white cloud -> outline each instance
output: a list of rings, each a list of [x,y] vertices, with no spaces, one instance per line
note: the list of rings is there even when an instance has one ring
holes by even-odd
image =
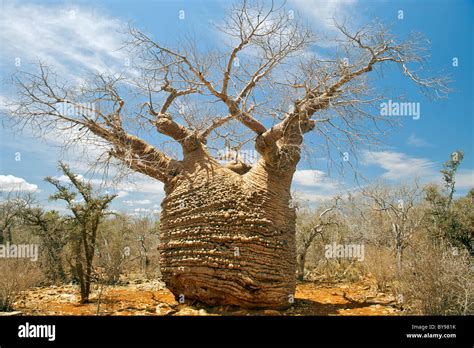
[[[10,107],[8,98],[2,95],[0,95],[0,111],[8,112],[12,110],[11,105]]]
[[[293,198],[298,201],[299,200],[305,201],[309,203],[320,203],[332,199],[336,194],[331,193],[327,194],[321,194],[310,191],[295,191],[293,195]]]
[[[134,193],[143,193],[153,195],[164,196],[164,184],[158,180],[150,178],[138,173],[131,174],[126,179],[122,179],[122,181],[114,182],[105,181],[95,178],[85,178],[84,175],[75,173],[80,180],[85,180],[95,186],[103,189],[114,190],[119,197],[124,197]],[[126,205],[128,201],[131,204],[150,204],[153,202],[146,200],[129,200],[124,202]],[[62,175],[54,177],[60,181],[69,183],[70,182],[67,176]]]
[[[461,169],[456,175],[456,179],[455,177],[456,182],[455,184],[457,189],[469,189],[474,188],[474,170],[472,169]]]
[[[357,2],[357,0],[292,0],[288,3],[295,6],[298,11],[305,15],[310,16],[315,27],[326,30],[334,30],[334,20],[343,21],[351,14],[350,10]]]
[[[40,59],[50,64],[61,73],[71,74],[80,70],[89,70],[101,72],[111,71],[114,67],[123,66],[125,61],[125,53],[119,49],[123,41],[123,36],[119,32],[123,32],[124,23],[108,16],[102,12],[85,7],[60,5],[21,4],[16,2],[3,2],[0,14],[0,40],[5,61],[13,65],[19,58],[21,65]]]
[[[415,147],[432,147],[433,145],[425,140],[416,136],[415,133],[412,133],[409,137],[407,141],[407,144]]]
[[[296,188],[293,194],[294,199],[301,201],[305,201],[311,204],[314,203],[320,203],[331,199],[335,196],[341,193],[344,189],[343,184],[327,176],[323,171],[315,170],[297,170],[294,175],[293,179],[294,183],[301,186]]]
[[[129,213],[130,215],[135,216],[153,214],[159,214],[160,212],[161,211],[157,209],[141,208],[137,208],[133,209],[132,213]]]
[[[153,203],[148,199],[144,199],[142,200],[124,200],[123,203],[127,205],[147,205]]]
[[[61,182],[65,183],[69,183],[71,182],[68,176],[64,175],[60,175],[62,176],[54,176],[53,178]],[[78,179],[82,181],[84,181],[84,176],[81,174],[75,174]]]
[[[13,1],[8,3],[2,3],[0,15],[0,41],[2,45],[2,57],[0,61],[6,69],[11,64],[11,70],[15,69],[15,58],[21,58],[21,70],[29,62],[34,62],[40,59],[50,64],[60,77],[69,80],[82,80],[77,76],[84,76],[84,70],[113,73],[124,70],[128,52],[120,50],[126,38],[123,33],[126,23],[92,7],[67,4],[21,4]],[[96,162],[98,157],[108,148],[101,139],[89,134],[85,137],[83,133],[75,128],[57,129],[41,136],[48,146],[35,142],[35,149],[40,148],[49,154],[52,152],[51,145],[58,146],[68,144],[60,154],[62,159],[76,172],[86,173],[90,168],[90,164]],[[155,180],[134,177],[133,183],[121,182],[117,184],[102,183],[99,179],[89,180],[94,185],[117,190],[121,198],[135,192],[144,192],[154,194],[163,194],[163,185]],[[6,109],[7,98],[0,96],[0,110]],[[39,135],[32,130],[27,129],[25,136]],[[64,176],[58,176],[61,181],[67,181]],[[25,141],[25,146],[31,145],[31,141]],[[73,139],[82,139],[72,144]]]
[[[115,194],[117,194],[117,198],[122,198],[128,196],[129,193],[125,191],[121,190],[122,191],[119,191]]]
[[[363,163],[366,165],[377,165],[385,170],[381,177],[388,180],[411,179],[417,177],[425,180],[429,178],[432,178],[437,175],[436,164],[428,159],[411,157],[403,153],[388,151],[366,151],[363,155]]]
[[[135,193],[139,192],[153,195],[164,195],[164,187],[163,183],[157,180],[150,178],[148,178],[140,174],[134,174],[126,181],[118,183],[114,185],[115,188],[130,193],[134,192]]]
[[[326,175],[323,171],[315,170],[297,170],[294,175],[293,179],[295,183],[304,186],[310,186],[321,187],[327,189],[336,189],[339,185],[333,180]]]
[[[47,4],[31,3],[22,4],[16,1],[2,2],[0,14],[0,41],[2,49],[0,60],[3,75],[12,72],[18,68],[15,63],[20,63],[19,69],[29,71],[28,64],[40,60],[49,64],[58,74],[59,80],[57,84],[61,85],[64,80],[71,83],[83,82],[86,71],[113,74],[119,73],[136,74],[135,70],[126,66],[128,55],[126,50],[121,49],[127,38],[125,32],[127,23],[91,6],[72,4],[51,3]],[[84,131],[68,127],[63,123],[63,129],[56,129],[44,134],[29,128],[23,129],[26,137],[41,136],[48,146],[35,142],[34,150],[51,153],[51,145],[56,145],[62,150],[60,154],[73,169],[89,167],[107,148],[103,140],[89,133],[85,135]],[[8,96],[0,95],[0,111],[8,111]],[[31,143],[25,141],[27,146]]]
[[[5,191],[9,192],[12,191],[35,192],[39,191],[37,185],[28,183],[25,179],[13,176],[14,175],[0,175],[0,191]]]

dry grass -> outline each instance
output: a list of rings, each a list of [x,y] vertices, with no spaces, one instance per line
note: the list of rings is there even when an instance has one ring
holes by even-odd
[[[417,314],[430,315],[474,315],[474,273],[472,267],[472,258],[465,252],[454,250],[448,247],[419,244],[416,249],[412,248],[407,255],[407,260],[402,279],[399,285],[399,291],[403,294],[404,300],[410,307],[411,311]]]
[[[0,259],[0,311],[9,311],[13,310],[13,303],[21,292],[39,283],[42,279],[42,272],[38,269],[37,265],[29,260],[13,259]]]

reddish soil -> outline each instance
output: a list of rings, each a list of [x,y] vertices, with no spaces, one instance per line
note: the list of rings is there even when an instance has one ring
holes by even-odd
[[[316,283],[306,282],[298,285],[296,292],[293,307],[283,311],[269,310],[246,310],[235,307],[208,307],[201,304],[191,305],[178,303],[170,292],[159,281],[145,282],[137,281],[132,284],[116,286],[105,286],[100,295],[100,289],[95,289],[93,293],[89,304],[78,304],[77,287],[72,285],[34,288],[24,292],[15,304],[15,309],[25,315],[173,315],[319,315],[400,315],[401,311],[397,309],[393,297],[376,291],[373,282],[369,280],[365,280],[355,283]]]

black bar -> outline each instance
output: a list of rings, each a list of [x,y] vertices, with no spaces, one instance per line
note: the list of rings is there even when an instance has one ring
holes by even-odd
[[[292,346],[304,344],[317,345],[384,345],[447,346],[451,347],[462,346],[471,347],[474,341],[472,316],[466,317],[455,316],[439,317],[404,316],[400,317],[225,317],[60,317],[41,317],[20,316],[16,317],[0,317],[0,348],[6,348],[19,345],[24,346],[30,345],[39,346],[77,345],[98,346],[123,344],[135,347],[148,344],[167,345],[185,344],[189,346],[217,344],[221,345],[236,344],[282,344]],[[19,326],[28,323],[38,325],[55,325],[55,339],[52,343],[46,338],[18,338]],[[456,338],[407,338],[407,334],[455,334]],[[437,325],[447,325],[442,328]]]

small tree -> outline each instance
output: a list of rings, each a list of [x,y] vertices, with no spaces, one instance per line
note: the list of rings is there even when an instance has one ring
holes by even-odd
[[[334,214],[327,215],[337,208],[339,197],[337,197],[330,206],[322,210],[310,219],[310,220],[298,218],[304,221],[297,221],[296,227],[297,239],[297,277],[300,281],[304,280],[304,274],[307,254],[313,242],[318,235],[322,236],[325,227],[336,223],[334,220]]]
[[[461,151],[456,151],[451,154],[451,159],[444,163],[443,168],[441,171],[447,193],[447,208],[449,209],[451,205],[455,191],[455,179],[456,173],[464,157],[464,153]]]
[[[473,228],[474,222],[472,204],[474,193],[472,189],[466,196],[457,200],[453,200],[455,189],[455,179],[457,171],[463,159],[464,155],[462,151],[456,151],[451,154],[451,159],[445,162],[441,171],[444,183],[444,192],[440,190],[438,186],[432,184],[425,186],[426,199],[430,206],[427,218],[427,227],[430,233],[433,238],[447,242],[454,247],[465,247],[472,254],[474,250],[473,247],[473,238],[474,232]]]
[[[23,215],[23,219],[26,225],[33,226],[32,233],[38,236],[41,240],[42,246],[46,253],[47,271],[48,269],[47,275],[48,279],[54,282],[66,280],[66,271],[65,273],[62,257],[62,252],[68,241],[69,228],[67,225],[67,221],[59,215],[57,211],[45,211],[41,208],[37,207],[32,207],[25,210]]]
[[[58,200],[63,200],[67,203],[67,207],[73,214],[72,220],[75,226],[71,239],[75,256],[73,267],[74,275],[79,279],[81,294],[81,303],[85,303],[89,302],[90,286],[92,280],[93,262],[99,225],[104,216],[109,205],[116,195],[106,195],[100,196],[94,192],[91,183],[86,183],[79,179],[70,169],[66,164],[59,162],[59,168],[73,184],[68,187],[63,185],[58,179],[48,176],[45,180],[56,187],[57,193],[53,194],[49,199]],[[76,198],[80,194],[83,201],[77,201]]]
[[[124,272],[131,259],[132,252],[130,247],[134,230],[131,225],[130,219],[126,214],[114,213],[112,218],[105,220],[101,225],[98,240],[98,255],[97,265],[102,270],[104,277],[100,277],[108,284],[116,284],[120,281],[120,277]]]
[[[12,229],[19,220],[24,211],[30,205],[33,200],[33,195],[19,191],[10,191],[5,200],[0,203],[0,244],[3,244],[6,240],[6,242],[13,243]]]
[[[404,249],[408,246],[410,240],[424,218],[417,213],[416,206],[420,199],[422,192],[416,181],[413,186],[403,185],[393,188],[380,185],[374,185],[363,190],[362,194],[369,199],[373,210],[385,214],[390,224],[389,231],[391,246],[395,251],[397,262],[397,272],[400,277],[402,269],[402,258]],[[381,231],[385,232],[382,226]]]

